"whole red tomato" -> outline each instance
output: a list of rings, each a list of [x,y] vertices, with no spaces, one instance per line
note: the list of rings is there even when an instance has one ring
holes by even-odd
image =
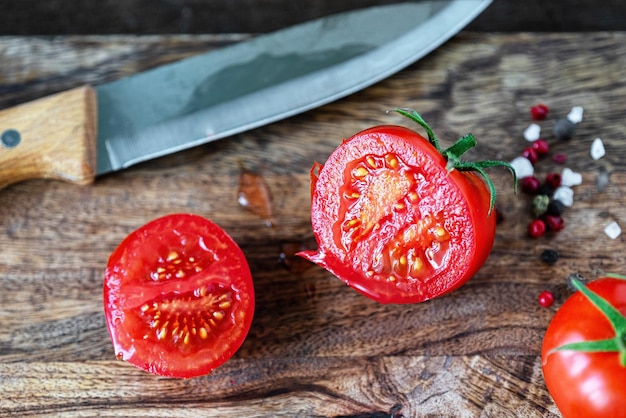
[[[233,240],[217,225],[200,216],[188,214],[173,214],[154,220],[130,234],[111,255],[106,269],[104,285],[104,308],[106,320],[117,357],[147,371],[164,376],[186,378],[207,374],[230,358],[242,344],[250,328],[254,311],[254,291],[250,271],[243,253]]]
[[[445,294],[460,286],[476,274],[487,258],[494,242],[496,217],[493,209],[496,192],[482,168],[497,165],[511,166],[505,163],[492,161],[469,163],[459,161],[459,156],[477,143],[472,135],[465,136],[448,149],[442,150],[433,132],[418,114],[412,111],[395,109],[426,128],[428,139],[409,129],[398,126],[377,126],[361,132],[346,140],[331,154],[323,167],[317,163],[312,170],[312,224],[319,250],[298,253],[303,257],[318,264],[361,293],[381,303],[415,303]]]
[[[542,365],[545,382],[548,390],[564,418],[615,417],[626,417],[626,317],[626,279],[615,276],[602,278],[592,282],[586,287],[577,281],[572,281],[578,289],[558,310],[548,327],[543,341],[542,352]]]

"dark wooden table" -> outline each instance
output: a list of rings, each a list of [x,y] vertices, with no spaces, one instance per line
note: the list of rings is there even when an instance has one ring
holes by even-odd
[[[0,35],[141,34],[205,34],[228,33],[262,33],[326,15],[363,7],[401,2],[407,0],[309,0],[305,2],[296,2],[289,0],[194,0],[172,1],[132,0],[59,0],[45,2],[40,0],[0,0]],[[569,0],[565,3],[556,1],[534,0],[515,1],[496,0],[468,27],[473,31],[487,32],[500,31],[508,32],[531,31],[554,32],[612,30],[626,30],[626,8],[622,0]]]
[[[626,32],[496,34],[463,32],[419,62],[372,87],[337,102],[272,125],[102,177],[89,187],[35,179],[0,189],[0,415],[292,417],[353,416],[557,417],[558,412],[544,386],[539,355],[543,334],[556,309],[568,295],[565,278],[574,271],[592,279],[607,271],[625,273],[624,235],[612,241],[602,231],[613,220],[626,227],[624,119],[626,115]],[[551,106],[551,118],[541,123],[553,153],[568,154],[567,166],[583,174],[583,184],[575,188],[575,204],[565,212],[566,228],[557,234],[530,240],[525,229],[531,218],[528,197],[512,191],[511,178],[505,170],[490,170],[499,190],[498,206],[505,218],[498,226],[494,250],[481,271],[463,287],[444,297],[413,306],[381,305],[362,297],[319,268],[298,269],[279,261],[286,245],[314,246],[310,225],[308,169],[314,161],[323,161],[343,138],[372,125],[386,123],[411,124],[385,111],[398,105],[419,110],[447,144],[470,130],[480,143],[469,159],[514,159],[527,144],[521,134],[530,122],[529,106],[541,101]],[[250,335],[237,355],[211,375],[191,380],[162,379],[116,361],[105,325],[102,306],[103,271],[110,253],[127,234],[155,217],[174,212],[193,212],[212,218],[232,235],[249,258],[257,294],[257,308]],[[245,38],[239,35],[203,36],[0,37],[0,109],[86,83],[100,83]],[[241,164],[263,177],[272,195],[275,224],[269,229],[261,218],[237,205],[236,193]],[[586,110],[572,141],[557,141],[551,132],[554,121],[579,104]],[[593,138],[602,137],[608,154],[595,162],[588,154]],[[548,309],[538,306],[537,295],[545,289],[555,292],[556,304]],[[555,265],[544,264],[539,257],[544,249],[556,249],[561,257]],[[546,159],[536,166],[539,175],[564,168]],[[599,189],[596,181],[608,172],[609,184]]]

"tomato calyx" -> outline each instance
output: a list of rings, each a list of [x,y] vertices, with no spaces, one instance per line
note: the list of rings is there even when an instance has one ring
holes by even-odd
[[[446,161],[446,168],[449,172],[454,169],[461,171],[474,171],[480,174],[487,184],[490,192],[490,202],[489,215],[494,208],[496,200],[496,189],[493,183],[485,171],[486,168],[499,166],[506,167],[512,173],[514,180],[514,190],[517,191],[517,178],[515,170],[509,163],[497,160],[487,160],[471,162],[461,161],[460,157],[466,152],[476,146],[477,142],[475,138],[471,133],[465,135],[460,138],[452,145],[446,149],[442,149],[438,139],[431,128],[424,120],[420,114],[411,109],[395,108],[394,111],[412,120],[417,123],[425,129],[429,141],[444,158]]]
[[[615,337],[601,340],[576,342],[562,345],[551,350],[548,354],[560,351],[597,352],[615,352],[619,353],[619,362],[622,367],[626,367],[626,317],[605,299],[591,290],[578,278],[572,277],[569,280],[571,285],[588,299],[608,320],[615,332]],[[616,279],[626,280],[626,275],[608,274],[605,276]]]

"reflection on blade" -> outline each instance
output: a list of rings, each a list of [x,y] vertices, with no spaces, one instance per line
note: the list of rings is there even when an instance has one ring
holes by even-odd
[[[489,4],[490,0],[433,0],[378,7],[337,15],[300,25],[149,71],[97,87],[99,113],[98,144],[98,174],[123,168],[136,163],[228,136],[290,116],[338,99],[368,86],[400,70],[423,56],[458,32]]]

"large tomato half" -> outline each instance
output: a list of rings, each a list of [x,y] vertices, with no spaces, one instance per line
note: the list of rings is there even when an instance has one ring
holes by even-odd
[[[573,294],[558,310],[548,327],[544,337],[542,349],[542,364],[545,383],[557,406],[565,418],[582,417],[626,417],[626,317],[626,280],[616,278],[607,277],[590,282],[587,289],[603,299],[598,306],[580,291]],[[603,313],[603,308],[609,314]]]
[[[254,291],[250,271],[243,253],[233,240],[220,228],[209,220],[190,214],[175,214],[156,219],[130,234],[111,255],[106,269],[104,287],[104,309],[107,323],[117,357],[147,371],[164,376],[186,378],[207,374],[230,358],[243,343],[251,324],[254,311]]]
[[[347,284],[368,297],[383,303],[415,303],[446,294],[466,282],[481,268],[491,251],[495,234],[495,211],[491,211],[491,192],[480,173],[450,169],[450,162],[430,141],[410,129],[398,126],[378,126],[363,131],[344,141],[329,157],[323,166],[314,166],[312,173],[312,227],[318,246],[317,251],[304,251],[299,255],[325,268]]]

